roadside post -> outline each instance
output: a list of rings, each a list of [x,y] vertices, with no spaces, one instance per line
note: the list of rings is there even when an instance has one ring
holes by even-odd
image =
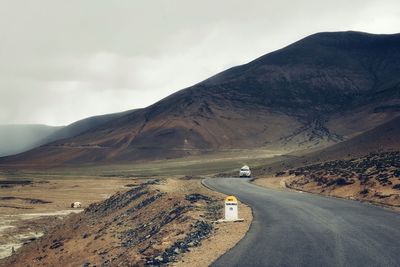
[[[225,220],[228,221],[235,221],[239,219],[238,216],[238,202],[235,196],[229,196],[225,198]]]

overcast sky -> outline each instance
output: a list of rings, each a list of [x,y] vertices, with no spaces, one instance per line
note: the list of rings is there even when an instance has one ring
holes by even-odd
[[[315,32],[326,31],[356,30],[374,33],[395,33],[400,31],[400,0],[346,0],[326,1],[320,0],[306,1],[280,0],[276,1],[226,0],[204,0],[200,1],[180,0],[107,1],[95,0],[34,1],[0,0],[0,124],[21,123],[39,123],[53,125],[63,125],[89,116],[145,107],[178,90],[194,84],[216,73],[233,66],[245,63]]]

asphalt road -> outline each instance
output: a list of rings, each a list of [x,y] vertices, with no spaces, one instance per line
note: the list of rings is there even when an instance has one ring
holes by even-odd
[[[234,178],[215,178],[202,181],[205,185],[222,193],[235,195],[241,201],[251,206],[254,214],[254,218],[248,234],[232,249],[218,259],[212,266],[305,266],[309,267],[318,266],[400,266],[400,214],[372,205],[349,200],[326,197],[305,193],[290,191],[279,191],[265,188],[249,183],[248,179]]]

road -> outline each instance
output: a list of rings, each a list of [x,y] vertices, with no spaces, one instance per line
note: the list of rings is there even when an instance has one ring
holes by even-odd
[[[263,188],[250,183],[248,179],[234,178],[210,178],[202,182],[210,188],[223,193],[236,196],[241,201],[251,206],[254,216],[252,224],[248,233],[236,246],[218,259],[212,266],[305,266],[309,267],[320,266],[400,266],[400,214],[383,208],[372,205],[349,200],[333,198],[292,191],[281,191]]]

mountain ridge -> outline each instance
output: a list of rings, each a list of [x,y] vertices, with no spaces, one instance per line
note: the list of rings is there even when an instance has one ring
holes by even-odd
[[[400,34],[386,35],[377,35],[354,32],[334,32],[332,33],[318,33],[302,39],[286,47],[258,58],[246,64],[226,70],[192,86],[179,91],[146,108],[131,112],[91,129],[75,137],[53,142],[23,154],[14,157],[0,159],[0,163],[64,164],[133,162],[139,160],[165,159],[226,149],[234,149],[260,147],[279,147],[286,151],[323,146],[339,142],[360,132],[368,130],[388,121],[400,114],[396,109],[384,108],[400,104],[400,50]],[[358,130],[350,121],[364,120]],[[32,161],[32,157],[38,157],[41,159]]]

